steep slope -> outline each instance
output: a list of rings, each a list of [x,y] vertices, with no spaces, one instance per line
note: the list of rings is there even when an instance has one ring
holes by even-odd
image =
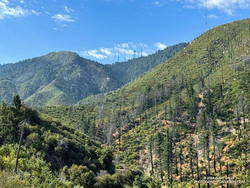
[[[136,114],[139,125],[123,122],[122,127],[121,135],[115,138],[115,143],[121,166],[141,166],[145,172],[158,177],[170,187],[174,186],[190,187],[194,185],[215,187],[224,186],[250,186],[249,166],[250,161],[247,157],[250,152],[249,141],[250,127],[250,68],[249,64],[250,56],[250,19],[223,25],[211,30],[195,40],[184,50],[167,62],[158,66],[141,78],[118,91],[113,95],[107,96],[103,103],[107,100],[105,111],[109,108],[108,103],[120,103],[124,105],[123,109],[131,115]],[[228,181],[225,177],[231,177],[232,182]],[[211,177],[211,181],[203,181]],[[225,180],[223,184],[218,178]]]
[[[249,59],[248,45],[249,29],[248,25],[250,20],[244,20],[220,26],[210,30],[193,41],[186,48],[164,63],[157,66],[138,79],[117,90],[106,94],[89,97],[83,100],[83,103],[96,104],[100,104],[106,101],[108,103],[119,103],[121,99],[125,105],[133,104],[138,104],[138,97],[148,92],[153,93],[161,89],[169,90],[164,93],[168,93],[168,97],[177,90],[180,91],[184,88],[185,82],[189,82],[194,85],[200,83],[201,80],[207,80],[210,76],[210,82],[220,83],[219,75],[224,75],[224,79],[229,79],[227,83],[235,82],[234,77],[236,73],[234,68],[244,64],[248,65]]]
[[[125,62],[118,62],[110,65],[106,65],[111,71],[114,76],[120,83],[125,84],[133,80],[134,80],[144,73],[148,71],[157,65],[162,63],[166,61],[184,48],[189,44],[185,43],[181,43],[176,45],[170,46],[163,50],[160,50],[153,54],[145,57],[136,58]]]
[[[11,81],[7,80],[0,80],[0,96],[1,96],[0,98],[4,101],[11,101],[15,93],[17,93],[16,87],[15,84],[14,85]]]
[[[34,106],[45,106],[62,104],[66,105],[75,104],[80,100],[88,96],[111,91],[118,88],[147,71],[157,64],[162,62],[172,56],[180,50],[185,47],[185,44],[180,44],[146,57],[140,58],[126,62],[119,63],[112,65],[103,65],[83,58],[72,52],[56,52],[43,56],[22,61],[18,63],[5,65],[0,66],[0,101],[2,100],[9,103],[14,95],[18,93],[27,105],[28,104]]]
[[[86,128],[86,121],[98,131],[98,136],[103,142],[115,145],[118,164],[122,167],[135,166],[140,168],[152,176],[158,177],[167,187],[184,187],[201,186],[218,187],[222,185],[230,187],[250,185],[249,167],[250,163],[248,156],[250,152],[249,142],[250,126],[250,50],[250,18],[220,26],[210,30],[196,39],[182,51],[164,63],[157,66],[138,79],[115,91],[101,95],[89,97],[83,101],[84,105],[73,109],[69,112],[66,108],[42,109],[45,113],[55,112],[54,116],[60,120],[60,112],[68,112],[76,119],[81,119],[82,128]]]
[[[72,52],[55,52],[44,56],[27,60],[14,64],[4,65],[0,67],[0,80],[8,80],[9,84],[4,87],[7,87],[4,92],[11,91],[15,91],[20,95],[22,99],[25,99],[25,103],[32,105],[44,105],[67,104],[74,104],[80,99],[92,94],[95,94],[112,90],[118,87],[118,83],[103,65],[83,58]],[[8,103],[12,95],[8,94],[10,97],[6,98],[5,95],[1,95],[1,99],[7,99]]]
[[[0,105],[0,187],[62,187],[82,187],[93,188],[116,187],[131,187],[135,185],[136,180],[146,185],[153,182],[153,178],[146,177],[143,173],[138,170],[131,169],[121,172],[115,172],[115,166],[113,163],[113,153],[112,148],[101,145],[84,134],[74,129],[52,120],[49,116],[42,114],[21,104],[19,97],[15,96],[13,101],[13,105],[9,106],[5,104]]]

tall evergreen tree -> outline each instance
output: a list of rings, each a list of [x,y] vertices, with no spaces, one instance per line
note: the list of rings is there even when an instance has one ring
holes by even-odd
[[[20,109],[22,105],[22,103],[19,95],[15,95],[13,98],[13,105],[14,105],[16,109],[20,110]]]

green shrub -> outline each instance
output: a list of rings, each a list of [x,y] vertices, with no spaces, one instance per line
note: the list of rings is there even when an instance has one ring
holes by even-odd
[[[95,182],[95,176],[93,172],[89,170],[86,166],[77,165],[73,165],[70,167],[66,166],[62,169],[61,173],[61,177],[66,180],[73,182],[75,185],[79,185],[84,187],[89,188],[93,186]]]
[[[3,188],[26,188],[26,183],[25,181],[20,179],[20,177],[9,172],[5,171],[0,171],[0,187]]]

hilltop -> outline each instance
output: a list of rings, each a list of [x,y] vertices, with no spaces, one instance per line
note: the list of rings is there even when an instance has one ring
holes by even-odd
[[[0,66],[0,101],[4,101],[10,103],[12,98],[15,94],[19,94],[26,104],[33,106],[46,106],[63,104],[66,105],[70,105],[78,103],[79,101],[88,96],[111,91],[116,89],[127,83],[131,80],[136,78],[156,65],[166,60],[185,47],[185,43],[180,45],[169,47],[166,50],[160,51],[153,55],[132,60],[128,62],[117,63],[112,65],[104,65],[81,57],[76,53],[65,51],[49,53],[49,54],[43,56],[25,60],[14,64],[9,64]],[[134,74],[125,76],[128,72],[135,72]],[[118,73],[123,76],[117,76]],[[148,63],[155,59],[152,63]],[[123,68],[119,68],[121,64]]]
[[[47,55],[19,62],[20,63],[4,65],[0,67],[0,87],[6,87],[3,94],[1,96],[2,100],[7,100],[7,103],[13,95],[18,94],[24,99],[26,104],[41,106],[39,105],[69,104],[74,104],[80,99],[85,97],[91,94],[95,94],[108,91],[116,88],[120,85],[110,74],[103,65],[83,58],[75,53],[69,52],[55,52]]]

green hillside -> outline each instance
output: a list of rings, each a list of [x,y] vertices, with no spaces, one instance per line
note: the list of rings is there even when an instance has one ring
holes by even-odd
[[[222,187],[241,187],[246,188],[250,186],[250,145],[249,140],[250,126],[250,19],[245,19],[213,28],[194,40],[187,46],[172,57],[119,89],[102,94],[83,97],[100,92],[89,88],[89,93],[76,99],[77,93],[88,87],[78,84],[97,83],[109,74],[113,86],[121,84],[107,67],[93,62],[78,61],[79,56],[71,54],[69,58],[64,58],[66,52],[54,53],[42,58],[49,58],[48,64],[49,68],[38,74],[44,75],[46,71],[53,70],[47,73],[48,77],[36,76],[34,69],[43,69],[45,63],[33,63],[32,76],[22,68],[23,63],[15,64],[16,69],[9,65],[0,68],[0,89],[0,93],[6,100],[12,100],[10,94],[28,86],[28,79],[34,82],[44,83],[43,88],[30,88],[38,91],[26,98],[24,102],[45,106],[35,110],[25,107],[16,95],[13,100],[13,105],[2,104],[0,108],[0,187],[5,184],[29,186],[34,185],[45,187],[71,187],[78,186],[94,188],[120,188],[135,187],[144,188],[177,187],[209,187],[213,188]],[[122,78],[129,80],[140,74],[136,69],[130,76]],[[47,106],[57,104],[65,104],[80,102],[82,105],[73,105]],[[10,172],[15,168],[16,158],[19,158],[18,168],[14,173]],[[87,74],[92,74],[90,80],[82,76]],[[91,72],[92,70],[99,71],[98,76]],[[15,85],[16,80],[25,85]],[[17,148],[22,148],[18,157],[18,152]],[[51,68],[50,61],[56,67]],[[5,177],[11,177],[7,182]],[[130,67],[138,66],[135,59],[135,65]],[[58,69],[64,71],[53,72]],[[72,85],[78,86],[72,89]]]
[[[146,185],[156,182],[153,178],[145,176],[140,170],[133,168],[120,171],[116,169],[114,162],[113,149],[94,141],[84,134],[71,127],[63,125],[45,114],[38,113],[37,111],[27,107],[22,104],[18,96],[14,96],[13,101],[13,105],[10,106],[5,104],[0,105],[0,188],[19,187],[39,187],[43,188],[52,187],[68,188],[79,187],[95,188],[122,187],[132,187],[138,181]]]
[[[0,66],[0,93],[0,101],[4,101],[10,103],[12,98],[15,94],[19,94],[26,104],[33,106],[47,106],[63,104],[66,105],[70,105],[78,103],[79,101],[88,96],[111,91],[118,88],[147,71],[156,65],[164,61],[186,46],[184,43],[176,46],[170,47],[163,51],[160,51],[153,55],[125,62],[112,65],[105,65],[85,59],[72,52],[56,52],[43,56],[22,61],[15,64],[9,64]],[[122,77],[117,76],[117,73],[122,73]],[[129,72],[134,73],[130,75],[126,74]]]
[[[67,104],[74,104],[79,100],[89,95],[112,90],[118,87],[119,85],[117,81],[113,79],[104,66],[98,63],[82,58],[76,54],[71,52],[57,52],[55,53],[51,53],[45,56],[40,57],[27,60],[14,64],[3,65],[0,69],[0,80],[8,80],[13,83],[7,90],[11,90],[13,84],[15,85],[16,91],[27,104],[32,105],[44,105]],[[6,102],[10,102],[9,97]],[[3,96],[1,95],[3,101]]]
[[[188,45],[187,43],[182,43],[168,47],[164,50],[160,50],[153,54],[145,57],[136,58],[125,62],[118,62],[110,65],[106,65],[111,71],[114,76],[120,83],[125,84],[133,80],[134,80],[144,73],[148,71],[157,65],[160,64],[165,61],[172,57]]]
[[[0,80],[0,95],[2,100],[5,101],[11,101],[13,97],[15,94],[16,92],[17,94],[15,83],[14,85],[11,81],[7,80]]]
[[[236,69],[242,64],[248,67],[249,61],[247,41],[249,36],[248,20],[244,20],[220,26],[210,30],[201,36],[194,40],[182,51],[168,61],[157,66],[138,79],[115,91],[99,96],[92,96],[83,100],[84,103],[103,103],[104,100],[108,103],[120,103],[121,99],[125,103],[130,104],[135,103],[139,96],[144,94],[148,91],[155,92],[160,90],[158,89],[172,90],[164,93],[170,93],[169,97],[173,93],[181,91],[186,83],[187,81],[190,84],[195,85],[199,84],[201,80],[207,81],[209,77],[211,84],[217,84],[222,81],[220,77],[223,73],[223,77],[225,84],[232,84],[233,76],[237,73]],[[227,83],[225,79],[230,79]]]
[[[248,137],[250,133],[250,63],[250,20],[246,19],[223,25],[210,30],[191,42],[186,48],[164,63],[157,66],[138,79],[115,91],[105,94],[89,97],[83,100],[83,106],[73,107],[70,111],[64,107],[55,107],[40,109],[45,113],[51,113],[54,118],[60,119],[61,114],[65,114],[70,122],[70,117],[81,120],[74,124],[91,136],[98,137],[98,139],[116,148],[116,155],[120,168],[137,167],[141,169],[150,176],[158,178],[166,187],[181,187],[204,186],[215,187],[222,186],[233,187],[240,186],[249,187],[249,157],[250,150]],[[97,132],[90,131],[88,125],[92,125]]]

